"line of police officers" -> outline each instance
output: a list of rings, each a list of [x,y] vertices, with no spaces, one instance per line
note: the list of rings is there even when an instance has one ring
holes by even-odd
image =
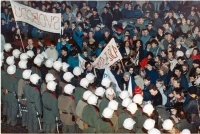
[[[34,56],[34,53],[30,50],[25,53],[22,53],[17,49],[12,50],[12,46],[8,43],[4,45],[5,50],[2,56],[1,74],[3,111],[3,121],[12,126],[17,125],[17,114],[22,113],[22,126],[28,129],[28,133],[37,133],[40,129],[40,120],[42,115],[43,131],[47,133],[56,133],[58,120],[61,120],[62,124],[62,132],[65,133],[69,132],[72,133],[76,132],[79,133],[93,133],[97,132],[106,133],[142,133],[159,134],[162,132],[178,133],[176,132],[190,132],[191,128],[190,124],[186,122],[176,125],[169,119],[170,113],[166,111],[164,106],[159,106],[155,109],[152,104],[143,102],[143,97],[141,94],[137,94],[132,98],[128,91],[122,91],[117,97],[114,89],[110,86],[111,82],[109,78],[104,78],[101,83],[102,87],[98,87],[94,84],[95,78],[95,74],[89,73],[83,78],[80,77],[82,72],[78,66],[73,69],[73,75],[71,72],[67,72],[69,65],[60,61],[54,61],[46,57],[45,53]],[[42,77],[41,68],[48,71],[44,78]],[[176,126],[180,125],[182,129]],[[72,86],[76,84],[80,86]]]

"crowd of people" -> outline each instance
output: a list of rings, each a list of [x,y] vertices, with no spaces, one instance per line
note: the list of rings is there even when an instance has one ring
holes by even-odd
[[[20,3],[38,10],[50,13],[61,13],[62,19],[62,28],[60,34],[51,33],[47,31],[43,31],[31,25],[24,22],[16,22],[8,1],[1,1],[1,79],[2,121],[12,126],[18,125],[17,118],[22,117],[22,126],[27,129],[29,133],[37,133],[40,129],[47,133],[54,133],[58,131],[58,124],[62,124],[62,133],[146,133],[150,134],[171,133],[180,133],[184,134],[195,133],[199,132],[200,120],[200,97],[200,6],[194,5],[187,1],[175,2],[166,1],[158,2],[151,2],[147,0],[141,5],[136,2],[116,1],[107,2],[105,6],[101,9],[97,9],[97,1],[75,1],[71,2],[35,1],[17,1]],[[101,53],[112,38],[114,38],[117,46],[123,58],[109,67],[116,80],[116,83],[108,77],[104,77],[104,69],[95,68],[92,64]],[[24,50],[22,46],[18,46],[12,42],[20,39],[27,40],[27,45]],[[84,69],[79,66],[80,62],[78,56],[86,60]],[[51,38],[50,44],[46,44],[46,38]],[[127,90],[132,83],[132,92]],[[118,86],[121,91],[117,91]],[[33,42],[37,39],[37,43]]]

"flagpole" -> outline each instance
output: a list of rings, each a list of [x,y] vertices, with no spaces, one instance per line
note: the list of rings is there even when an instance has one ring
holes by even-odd
[[[23,43],[20,32],[22,31],[19,31],[19,34],[22,45],[24,52],[25,52],[24,44]],[[18,21],[15,21],[16,23],[17,28],[18,26],[17,31],[19,29],[20,30],[18,25],[17,22]]]

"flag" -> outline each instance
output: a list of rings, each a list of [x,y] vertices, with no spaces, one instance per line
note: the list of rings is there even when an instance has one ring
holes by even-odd
[[[110,69],[106,67],[104,72],[103,77],[104,78],[108,77],[111,81],[111,82],[115,84],[116,88],[116,92],[121,92],[121,89],[120,89],[116,80],[114,76],[110,70]]]
[[[128,85],[128,91],[132,97],[132,81],[131,77],[130,77]]]
[[[85,64],[86,60],[81,57],[79,53],[78,55],[79,63],[79,67],[81,68],[82,74],[84,72],[85,68]]]

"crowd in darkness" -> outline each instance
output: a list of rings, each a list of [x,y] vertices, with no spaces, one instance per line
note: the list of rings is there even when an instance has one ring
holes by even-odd
[[[1,82],[3,111],[2,120],[13,126],[17,125],[18,103],[25,105],[28,110],[22,112],[22,126],[28,129],[28,132],[33,133],[38,131],[37,117],[43,117],[43,130],[48,133],[56,131],[56,117],[61,120],[62,126],[62,132],[93,133],[97,132],[106,133],[142,133],[159,134],[160,132],[167,133],[177,133],[185,131],[189,131],[193,133],[197,133],[200,125],[200,114],[199,112],[200,98],[200,4],[194,4],[190,1],[150,1],[148,0],[144,2],[138,1],[129,2],[125,1],[114,1],[106,2],[101,9],[98,1],[64,1],[60,2],[48,1],[16,1],[19,3],[38,10],[49,13],[61,13],[61,33],[59,34],[41,30],[25,22],[15,21],[10,2],[2,1],[1,6]],[[108,78],[103,78],[104,69],[93,68],[92,64],[101,53],[113,37],[122,56],[122,60],[117,62],[110,66],[110,70],[118,83],[115,83]],[[27,41],[24,52],[21,46],[14,44],[21,39]],[[80,68],[78,54],[86,61],[84,69]],[[132,95],[128,91],[129,83],[132,83]],[[118,84],[121,92],[116,90]],[[50,40],[48,45],[46,40]],[[37,112],[39,116],[34,113]]]

